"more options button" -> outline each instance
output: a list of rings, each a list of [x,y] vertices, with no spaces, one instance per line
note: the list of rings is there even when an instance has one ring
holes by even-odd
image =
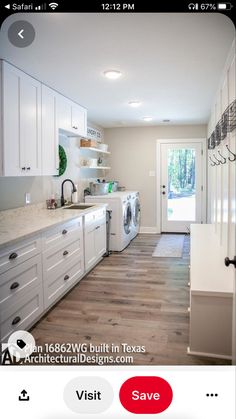
[[[77,377],[68,382],[64,390],[64,400],[67,407],[75,413],[92,414],[101,413],[107,410],[111,405],[113,401],[114,395],[113,390],[111,386],[108,381],[103,378],[99,377],[87,376],[80,376],[82,377]]]
[[[139,414],[157,414],[162,412],[166,410],[170,405],[172,401],[173,397],[173,393],[172,389],[170,385],[167,381],[160,377],[152,376],[139,376],[130,378],[124,382],[120,389],[119,395],[122,406],[128,411],[132,413]]]

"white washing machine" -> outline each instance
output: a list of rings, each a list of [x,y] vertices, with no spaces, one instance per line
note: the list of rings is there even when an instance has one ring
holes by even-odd
[[[91,195],[85,197],[85,203],[107,203],[108,205],[107,209],[112,211],[112,214],[110,230],[110,251],[122,251],[130,242],[132,238],[132,212],[131,197],[130,193],[126,192],[114,192],[106,195],[93,196]]]
[[[140,223],[141,209],[139,196],[139,192],[135,191],[131,191],[130,193],[131,197],[131,206],[132,214],[131,233],[131,239],[135,238],[139,232],[140,228]]]

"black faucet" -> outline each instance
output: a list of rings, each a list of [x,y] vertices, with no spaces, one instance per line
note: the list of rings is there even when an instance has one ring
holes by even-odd
[[[64,192],[63,188],[66,181],[67,183],[67,181],[71,182],[72,186],[72,193],[76,192],[77,190],[75,186],[75,185],[71,179],[66,179],[62,182],[61,189],[61,206],[64,206],[65,205]]]

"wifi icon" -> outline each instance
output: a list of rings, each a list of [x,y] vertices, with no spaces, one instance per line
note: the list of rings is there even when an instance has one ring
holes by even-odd
[[[56,3],[50,3],[49,6],[52,10],[55,10],[58,6],[58,4]]]

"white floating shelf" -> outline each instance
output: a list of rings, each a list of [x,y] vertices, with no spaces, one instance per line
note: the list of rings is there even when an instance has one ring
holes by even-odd
[[[79,168],[86,169],[97,169],[110,170],[111,168],[112,167],[98,166],[93,167],[87,166],[82,166]]]
[[[88,150],[98,152],[104,154],[108,154],[106,155],[112,154],[108,151],[103,151],[103,150],[91,147],[80,147],[81,150]]]

